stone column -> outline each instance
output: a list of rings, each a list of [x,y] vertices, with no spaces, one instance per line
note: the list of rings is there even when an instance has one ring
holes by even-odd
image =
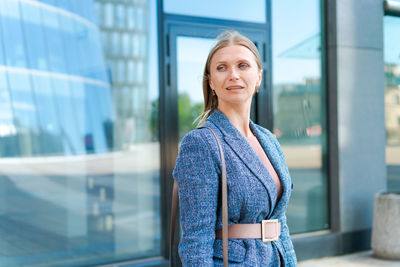
[[[372,237],[371,246],[374,252],[374,255],[381,258],[395,260],[400,260],[400,193],[385,193],[379,194],[379,193],[375,195]]]

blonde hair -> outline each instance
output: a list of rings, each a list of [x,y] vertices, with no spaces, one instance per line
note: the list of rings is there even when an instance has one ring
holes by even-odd
[[[218,107],[218,98],[212,90],[209,84],[210,67],[211,61],[214,55],[219,49],[230,46],[235,45],[241,45],[247,48],[254,54],[259,71],[262,70],[262,62],[257,48],[253,42],[249,39],[243,35],[236,31],[225,31],[217,37],[218,42],[214,46],[210,51],[208,55],[204,70],[203,77],[203,81],[202,88],[203,86],[204,105],[204,109],[202,113],[199,117],[199,122],[197,126],[199,126],[203,124],[214,110]],[[256,92],[258,89],[256,87]]]

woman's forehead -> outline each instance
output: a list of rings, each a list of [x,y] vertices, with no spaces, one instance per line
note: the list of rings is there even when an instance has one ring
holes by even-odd
[[[221,48],[216,51],[212,58],[212,62],[227,61],[235,61],[239,59],[248,60],[256,60],[255,56],[252,51],[248,48],[242,45],[229,45],[231,46],[226,46]]]

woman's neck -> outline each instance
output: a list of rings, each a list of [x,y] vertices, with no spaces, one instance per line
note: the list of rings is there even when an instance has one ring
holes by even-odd
[[[218,108],[230,121],[239,131],[245,138],[250,138],[248,137],[254,136],[250,128],[250,107],[247,107],[249,108],[237,106],[238,107],[226,106],[227,105],[220,106],[219,104]]]

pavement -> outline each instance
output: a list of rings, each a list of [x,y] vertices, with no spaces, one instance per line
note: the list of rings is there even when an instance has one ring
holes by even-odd
[[[303,261],[299,262],[298,265],[300,267],[323,267],[327,266],[327,267],[331,266],[340,267],[353,267],[370,266],[383,267],[387,266],[396,267],[400,267],[400,261],[392,261],[381,259],[375,258],[372,251],[366,251],[352,254],[347,254],[342,256],[338,256],[322,258]]]

